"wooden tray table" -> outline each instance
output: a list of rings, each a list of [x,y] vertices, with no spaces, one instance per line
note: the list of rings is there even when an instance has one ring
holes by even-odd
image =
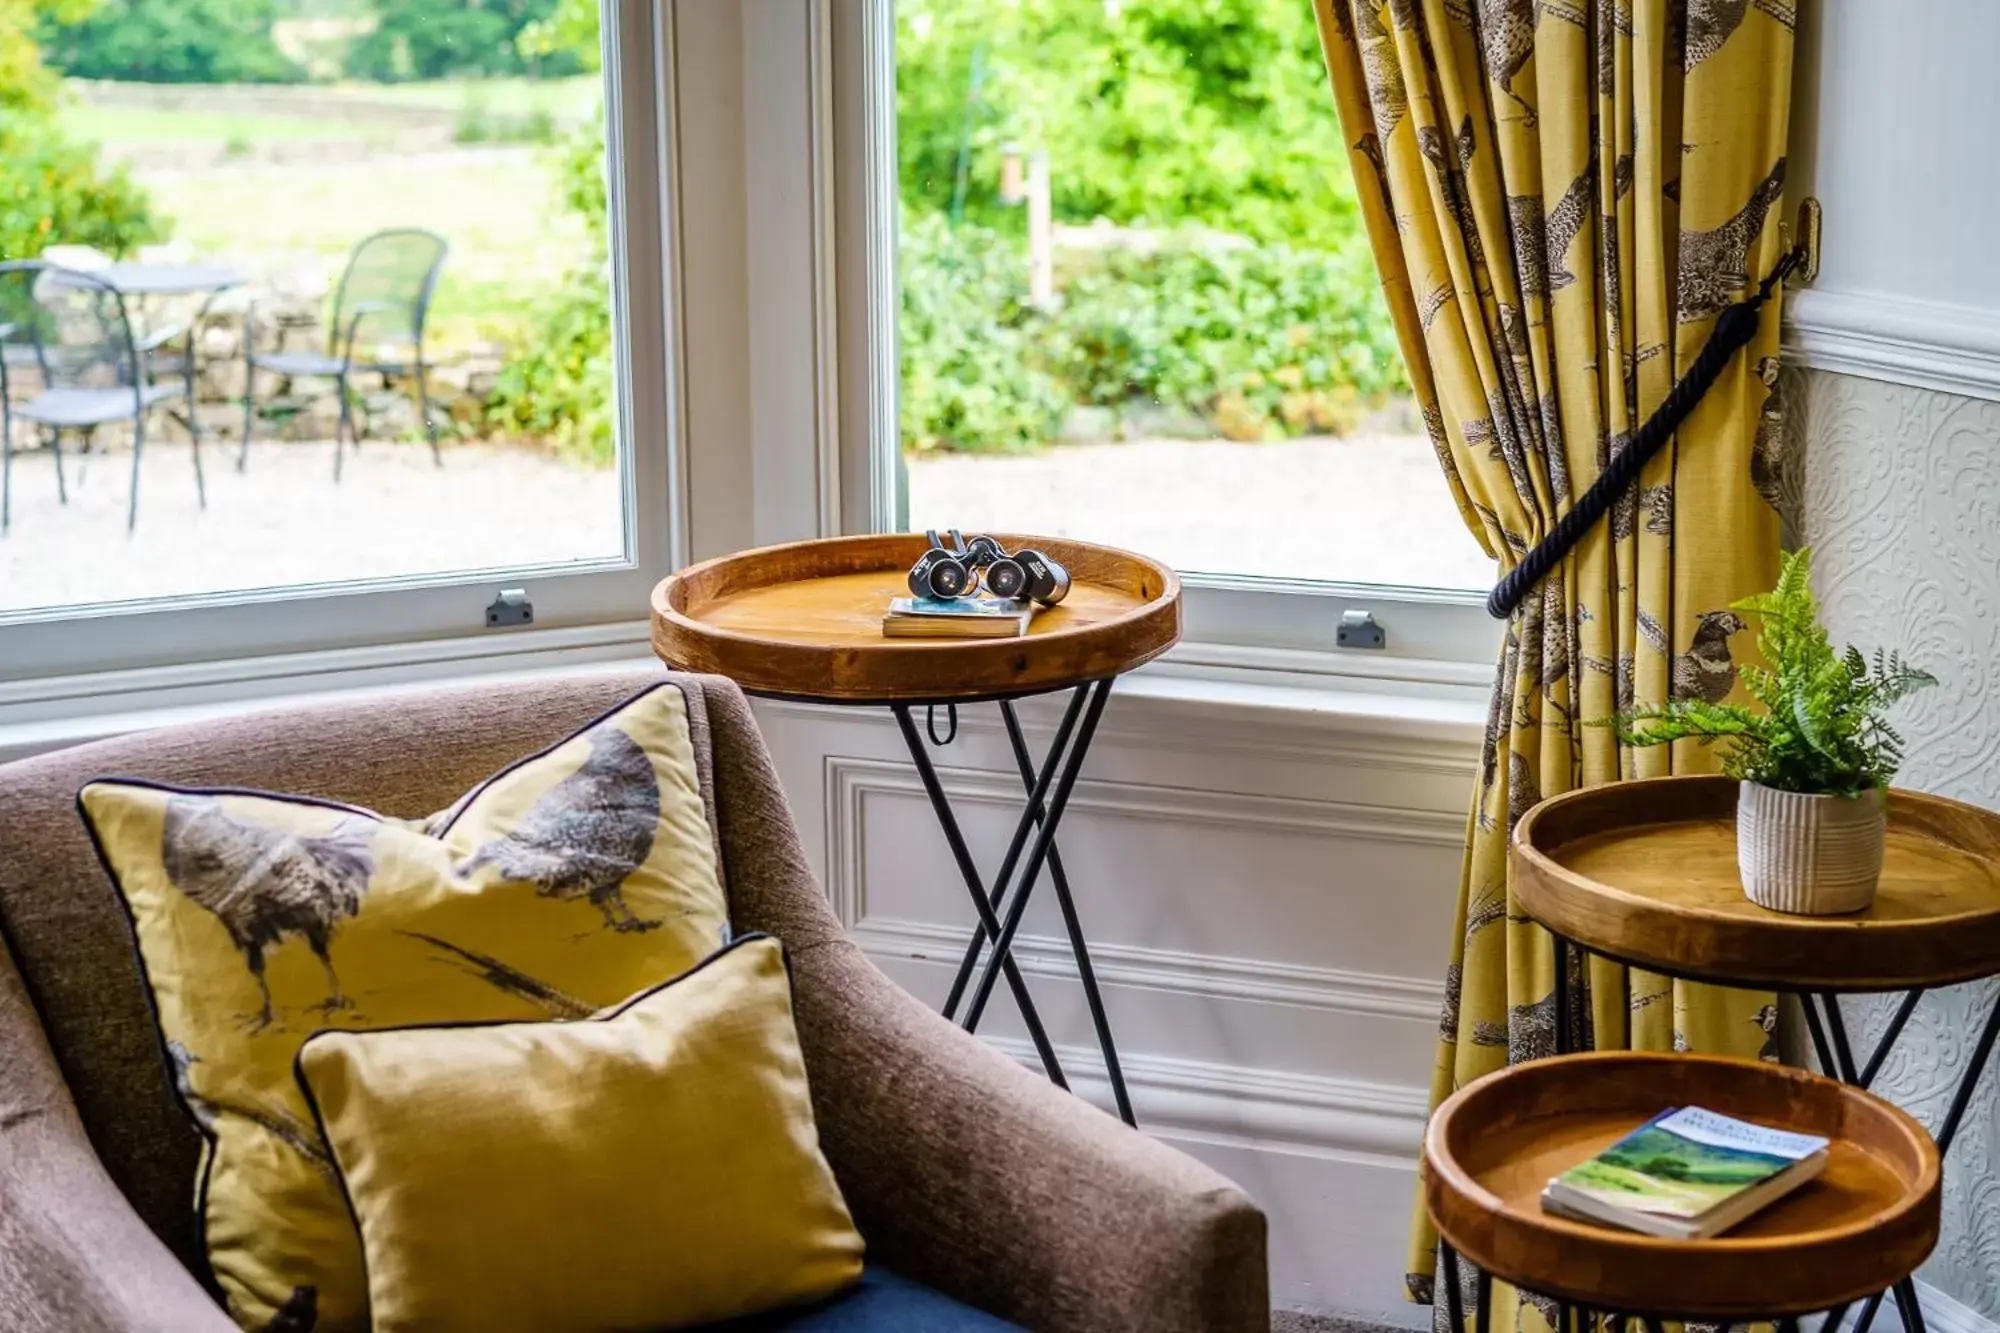
[[[833,704],[897,704],[990,701],[1058,690],[1124,673],[1165,652],[1180,636],[1180,584],[1172,569],[1139,555],[1084,543],[994,533],[1010,551],[1031,545],[1069,569],[1073,590],[1059,605],[1036,613],[1026,637],[1005,639],[892,639],[882,636],[881,619],[893,597],[910,595],[904,577],[928,544],[920,535],[876,535],[820,540],[754,550],[698,564],[661,582],[653,593],[653,643],[658,656],[683,669],[728,675],[749,693]]]
[[[1871,1085],[1927,989],[2000,975],[2000,814],[1942,798],[1898,789],[1890,791],[1884,868],[1875,904],[1860,913],[1826,917],[1790,915],[1759,907],[1744,895],[1737,872],[1734,824],[1739,785],[1724,777],[1701,775],[1639,780],[1572,791],[1540,803],[1523,815],[1512,834],[1510,887],[1519,908],[1551,931],[1555,941],[1555,1033],[1558,1053],[1580,1047],[1582,1007],[1572,1002],[1590,953],[1668,976],[1798,995],[1821,1068],[1862,1090]],[[2000,998],[1970,1048],[1958,1087],[1935,1133],[1940,1152],[1948,1152],[2000,1037]],[[1858,1061],[1837,1001],[1839,994],[1896,991],[1905,993],[1873,1053]],[[1923,1323],[1913,1284],[1904,1281],[1894,1290],[1907,1327],[1921,1333]],[[1879,1295],[1862,1311],[1859,1327],[1871,1319]]]
[[[751,694],[833,705],[887,705],[898,725],[979,918],[943,1009],[974,1031],[998,977],[1004,977],[1047,1073],[1059,1086],[1069,1086],[1010,948],[1045,864],[1060,907],[1118,1112],[1128,1124],[1136,1121],[1055,835],[1116,677],[1164,653],[1180,636],[1180,583],[1171,568],[1139,555],[1080,542],[993,533],[1009,551],[1032,546],[1070,570],[1073,588],[1060,604],[1037,612],[1026,636],[1002,639],[888,639],[880,624],[892,598],[907,595],[906,574],[929,544],[921,535],[871,535],[804,542],[744,552],[693,566],[660,582],[652,597],[653,644],[671,667],[728,676]],[[945,706],[951,713],[950,734],[933,742],[947,745],[956,735],[956,705],[997,702],[1028,799],[990,888],[975,864],[912,713],[914,706]],[[1072,695],[1044,761],[1036,766],[1013,704],[1019,697],[1065,690]]]
[[[1940,1154],[1922,1127],[1900,1109],[1849,1085],[1800,1070],[1752,1061],[1657,1053],[1607,1052],[1524,1063],[1472,1082],[1445,1102],[1433,1116],[1425,1139],[1425,1202],[1443,1241],[1445,1296],[1454,1328],[1464,1328],[1459,1256],[1476,1266],[1477,1333],[1487,1333],[1490,1279],[1493,1275],[1560,1304],[1551,1324],[1565,1332],[1573,1314],[1602,1313],[1646,1318],[1656,1331],[1664,1318],[1748,1320],[1830,1311],[1829,1328],[1851,1302],[1876,1295],[1905,1279],[1930,1252],[1939,1236]],[[1823,1174],[1719,1237],[1694,1241],[1666,1240],[1544,1213],[1538,1197],[1550,1178],[1593,1155],[1663,1110],[1686,1105],[1831,1140]]]

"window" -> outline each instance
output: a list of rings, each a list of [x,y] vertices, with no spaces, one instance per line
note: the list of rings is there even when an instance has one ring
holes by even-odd
[[[0,711],[73,688],[64,678],[130,667],[198,664],[204,679],[239,680],[252,656],[365,647],[369,661],[516,652],[484,623],[498,592],[525,589],[536,626],[643,653],[646,595],[662,573],[698,556],[818,535],[927,526],[1038,530],[1130,545],[1175,562],[1187,576],[1185,662],[1425,680],[1489,675],[1496,630],[1476,604],[1489,575],[1395,386],[1394,344],[1376,318],[1365,246],[1300,241],[1345,206],[1323,82],[1292,0],[1047,0],[978,11],[965,0],[509,0],[286,0],[147,35],[153,5],[114,6],[31,32],[49,81],[7,89],[0,172],[32,160],[98,183],[89,208],[42,209],[62,234],[27,238],[0,203],[0,258],[79,245],[245,278],[220,289],[133,296],[130,339],[156,385],[172,389],[193,354],[207,506],[200,507],[180,398],[149,404],[134,520],[130,426],[65,430],[62,487],[41,426],[15,418],[9,533],[0,539]],[[350,324],[337,279],[364,236],[409,227],[442,234],[449,246],[424,310],[426,368],[443,465],[433,463],[394,301]],[[336,453],[338,378],[260,366],[243,472],[240,332],[251,297],[255,354],[357,349],[347,406],[363,443]],[[1296,114],[1273,187],[1239,179],[1269,118]],[[1342,617],[1366,609],[1387,628],[1388,652],[1332,655]],[[35,350],[8,331],[9,401],[18,408],[42,388]],[[147,82],[103,77],[105,24],[123,61],[172,59]],[[1231,45],[1171,29],[1240,10],[1256,21]],[[1233,114],[1238,136],[1191,160],[1175,141]],[[89,253],[61,250],[70,296],[96,293]],[[140,192],[163,230],[149,238],[115,215]],[[602,104],[604,191],[582,153]],[[1091,100],[1067,85],[1117,83],[1125,91]]]
[[[652,6],[549,0],[494,6],[451,0],[354,0],[344,3],[219,6],[202,23],[164,24],[165,6],[112,6],[14,38],[46,67],[5,91],[32,111],[9,122],[3,174],[60,163],[68,196],[42,203],[40,234],[25,234],[0,208],[0,258],[32,254],[53,266],[0,274],[0,314],[11,424],[8,531],[0,540],[0,678],[476,632],[501,588],[524,588],[540,625],[637,618],[677,539],[662,189],[672,178],[657,119],[660,39]]]
[[[849,189],[841,224],[868,232],[874,253],[842,232],[842,263],[875,265],[893,248],[894,284],[874,283],[872,301],[894,300],[893,329],[877,314],[866,371],[844,381],[847,391],[894,399],[871,423],[872,526],[1034,532],[1129,546],[1169,560],[1187,576],[1190,638],[1312,650],[1334,647],[1342,611],[1369,609],[1388,627],[1391,654],[1490,664],[1496,631],[1477,606],[1495,571],[1464,526],[1412,403],[1347,174],[1310,8],[1287,0],[1127,3],[1122,0],[1045,0],[998,8],[971,0],[852,0],[844,6],[836,78],[860,85],[840,106],[839,148],[869,164],[869,179]]]

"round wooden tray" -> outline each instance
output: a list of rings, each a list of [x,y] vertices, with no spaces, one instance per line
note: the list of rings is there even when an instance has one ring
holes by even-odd
[[[1780,989],[1862,991],[1941,985],[2000,974],[2000,815],[1961,803],[1898,789],[1890,792],[1885,864],[1875,903],[1866,911],[1835,917],[1792,916],[1761,908],[1744,897],[1737,871],[1734,820],[1739,786],[1718,776],[1683,776],[1602,785],[1554,797],[1529,810],[1513,831],[1511,885],[1520,909],[1557,933],[1602,954],[1671,975]]]
[[[1922,1127],[1903,1111],[1858,1089],[1800,1070],[1751,1061],[1656,1053],[1606,1052],[1530,1062],[1475,1080],[1434,1113],[1425,1140],[1427,1206],[1440,1232],[1463,1257],[1498,1277],[1547,1295],[1626,1313],[1721,1318],[1799,1314],[1825,1309],[1883,1290],[1912,1271],[1933,1248],[1939,1231],[1940,1154]],[[1692,1242],[1666,1240],[1544,1214],[1538,1197],[1550,1178],[1593,1155],[1664,1109],[1688,1105],[1831,1140],[1824,1173],[1720,1237]]]
[[[890,702],[959,702],[1036,693],[1121,674],[1163,653],[1180,637],[1180,585],[1174,571],[1159,563],[1121,550],[1071,541],[994,533],[1009,550],[1031,545],[1068,568],[1074,585],[1063,603],[1036,613],[1026,637],[976,640],[885,639],[880,624],[892,598],[909,595],[904,576],[928,544],[918,535],[875,535],[817,540],[749,551],[697,564],[660,582],[652,596],[653,645],[658,655],[675,668],[727,675],[751,693],[835,703]]]

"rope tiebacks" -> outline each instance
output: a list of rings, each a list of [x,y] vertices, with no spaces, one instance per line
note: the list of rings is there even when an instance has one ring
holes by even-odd
[[[1756,336],[1762,308],[1776,287],[1806,259],[1803,247],[1796,247],[1782,256],[1752,295],[1723,309],[1709,338],[1692,365],[1622,451],[1610,460],[1595,481],[1544,537],[1499,582],[1487,598],[1487,611],[1498,620],[1508,618],[1524,598],[1573,548],[1582,537],[1636,480],[1714,383],[1732,357]]]

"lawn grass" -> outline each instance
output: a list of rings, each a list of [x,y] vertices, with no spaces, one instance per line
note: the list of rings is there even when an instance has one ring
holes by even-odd
[[[355,82],[256,87],[260,110],[238,110],[222,98],[210,99],[224,109],[202,108],[204,89],[188,88],[182,104],[165,106],[125,105],[128,95],[114,96],[96,90],[119,85],[79,84],[81,92],[62,112],[61,125],[76,140],[116,146],[247,146],[296,141],[354,141],[385,144],[397,137],[396,110],[405,108],[416,124],[436,124],[441,116],[499,139],[523,137],[524,128],[539,126],[558,136],[589,122],[602,102],[602,82],[595,74],[555,80],[513,78],[461,79],[393,84]]]
[[[427,81],[392,84],[346,81],[313,87],[313,93],[336,95],[374,103],[397,104],[454,111],[467,106],[479,106],[495,114],[524,116],[543,110],[565,122],[582,122],[593,115],[602,98],[602,78],[594,74],[541,80],[513,77]]]
[[[497,336],[539,298],[556,288],[585,254],[587,239],[581,220],[563,207],[548,152],[534,149],[491,149],[426,155],[382,155],[346,163],[246,164],[138,173],[157,210],[172,221],[173,237],[199,256],[233,260],[253,269],[283,269],[318,260],[332,279],[356,242],[373,230],[420,226],[443,234],[451,247],[433,307],[433,328],[443,345]]]
[[[430,337],[440,351],[513,332],[586,256],[587,236],[581,220],[566,210],[557,181],[554,149],[528,146],[447,148],[435,141],[397,144],[394,117],[341,117],[340,102],[398,107],[492,125],[541,117],[559,128],[586,122],[602,98],[596,75],[557,80],[468,79],[388,85],[352,82],[257,90],[269,112],[74,103],[63,110],[63,127],[77,139],[128,149],[170,148],[152,164],[142,151],[130,154],[135,175],[177,242],[196,257],[233,263],[261,277],[319,268],[329,290],[357,241],[379,229],[420,226],[443,235],[451,247],[431,309]],[[282,150],[284,143],[336,141],[368,146],[352,160]],[[275,145],[277,161],[234,161],[239,149]],[[282,109],[287,98],[298,101],[297,116]]]
[[[382,137],[379,128],[328,118],[247,115],[222,112],[160,110],[81,104],[65,107],[59,120],[63,129],[71,138],[98,144],[250,144],[306,140],[369,139]]]

